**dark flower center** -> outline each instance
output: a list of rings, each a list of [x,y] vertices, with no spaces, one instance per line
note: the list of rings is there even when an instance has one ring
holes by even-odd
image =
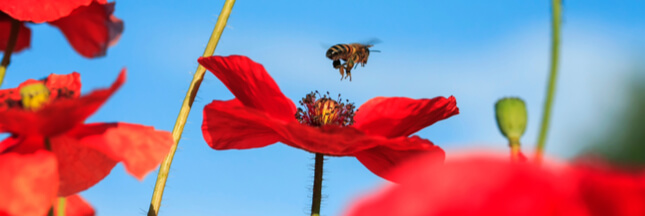
[[[322,95],[317,91],[316,91],[306,95],[299,103],[304,108],[298,108],[296,115],[296,119],[298,119],[301,124],[305,124],[310,126],[319,127],[325,125],[332,125],[347,126],[354,123],[355,106],[347,100],[344,104],[340,98],[340,93],[337,100],[332,99],[329,95],[328,91],[326,95]]]

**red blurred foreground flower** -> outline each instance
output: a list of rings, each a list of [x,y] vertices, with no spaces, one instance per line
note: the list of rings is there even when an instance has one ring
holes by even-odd
[[[205,140],[213,148],[218,150],[259,148],[278,142],[311,152],[334,156],[354,156],[370,170],[381,177],[392,167],[404,160],[421,153],[431,153],[436,161],[443,161],[444,151],[428,140],[410,135],[438,121],[459,113],[455,98],[412,99],[401,97],[379,97],[371,99],[361,106],[355,115],[351,104],[344,104],[327,97],[317,98],[315,94],[308,95],[300,102],[307,110],[297,110],[293,102],[284,95],[275,82],[261,65],[244,56],[234,56],[224,57],[215,56],[198,59],[199,63],[216,75],[237,98],[226,101],[215,100],[204,108],[204,118],[202,129]],[[297,112],[299,119],[294,118]]]
[[[53,74],[43,80],[28,80],[16,88],[0,90],[0,132],[10,133],[11,136],[0,142],[0,208],[0,215],[44,215],[52,205],[55,198],[73,195],[92,186],[105,177],[118,162],[122,162],[129,173],[140,179],[157,166],[166,155],[172,143],[172,139],[170,133],[141,125],[125,123],[83,123],[126,81],[124,69],[110,88],[97,90],[82,96],[80,94],[81,83],[79,74],[59,75]]]
[[[118,40],[123,30],[123,22],[119,19],[112,15],[114,8],[114,3],[109,3],[105,0],[69,0],[65,1],[53,0],[0,0],[0,50],[5,51],[11,30],[12,20],[20,20],[18,38],[13,52],[17,52],[29,47],[30,43],[31,31],[26,27],[24,22],[42,23],[46,22],[60,29],[75,50],[84,57],[91,58],[105,56],[108,46],[115,44]]]
[[[445,165],[429,165],[430,157],[421,157],[397,168],[391,173],[392,177],[398,179],[400,184],[389,186],[363,199],[350,208],[348,216],[368,216],[388,215],[411,216],[453,215],[617,215],[633,216],[645,214],[645,172],[635,173],[622,172],[614,169],[600,168],[594,165],[577,163],[564,166],[547,165],[539,166],[529,163],[510,163],[507,157],[477,156],[453,161],[447,161]]]

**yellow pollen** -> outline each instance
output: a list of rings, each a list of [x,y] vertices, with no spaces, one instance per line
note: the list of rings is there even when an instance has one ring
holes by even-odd
[[[320,125],[324,125],[332,123],[338,113],[338,104],[336,101],[329,99],[322,99],[317,102],[317,110],[320,115],[319,117],[320,119]]]
[[[37,83],[25,86],[20,89],[21,101],[24,109],[34,111],[39,109],[49,101],[50,93],[48,89],[44,84],[40,83]]]

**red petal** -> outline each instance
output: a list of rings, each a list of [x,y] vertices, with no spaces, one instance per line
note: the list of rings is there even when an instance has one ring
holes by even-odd
[[[85,190],[94,185],[107,176],[118,161],[114,160],[110,158],[100,151],[91,147],[85,145],[79,140],[71,136],[61,135],[50,139],[52,151],[58,157],[58,167],[60,178],[60,187],[58,192],[58,196],[67,196],[75,194],[81,191]]]
[[[6,109],[18,106],[21,104],[21,97],[18,89],[16,88],[12,88],[8,89],[0,89],[0,112],[5,111]],[[0,127],[1,129],[1,124]]]
[[[156,168],[166,156],[173,143],[172,135],[166,131],[159,131],[151,127],[141,125],[124,123],[99,123],[95,124],[89,124],[76,128],[66,135],[76,138],[81,144],[97,150],[116,161],[123,162],[127,171],[136,177],[141,180],[146,174]]]
[[[125,69],[123,69],[116,80],[110,88],[97,90],[76,99],[66,99],[64,98],[53,101],[41,109],[35,112],[16,109],[10,109],[0,112],[0,127],[2,131],[7,131],[16,134],[24,135],[35,134],[50,137],[64,132],[83,122],[99,108],[125,81]]]
[[[5,15],[0,12],[0,52],[4,52],[6,50],[8,43],[11,31],[11,19],[9,16]],[[25,26],[24,22],[21,22],[19,29],[18,38],[15,46],[13,50],[13,54],[19,52],[29,47],[30,46],[31,30]]]
[[[118,40],[124,28],[123,21],[112,15],[114,8],[114,3],[102,4],[95,2],[88,6],[83,6],[76,9],[69,15],[55,21],[50,22],[50,24],[57,27],[61,30],[75,50],[84,57],[91,58],[105,56],[108,46],[115,44]]]
[[[279,141],[294,147],[313,152],[336,156],[352,156],[356,153],[369,149],[382,146],[395,150],[431,150],[437,148],[429,142],[418,142],[418,139],[402,137],[388,138],[381,136],[368,135],[352,127],[340,127],[331,125],[319,128],[310,127],[301,124],[294,119],[286,122],[268,115],[255,109],[246,107],[233,100],[225,102],[215,101],[205,107],[204,114],[205,123],[202,127],[205,139],[211,147],[219,150],[230,149],[244,149],[260,147]]]
[[[9,137],[4,140],[2,145],[6,145],[5,152],[10,152],[24,154],[29,154],[45,148],[45,144],[43,136],[14,136]]]
[[[65,205],[64,203],[65,211],[65,216],[94,216],[95,212],[91,205],[84,200],[80,195],[76,194],[72,195],[65,198]],[[55,215],[58,215],[58,208],[59,206],[55,204],[54,207],[54,211]]]
[[[395,176],[387,176],[391,171],[405,162],[412,160],[417,157],[428,154],[426,157],[431,157],[435,159],[429,163],[438,164],[442,164],[445,158],[445,152],[440,148],[434,145],[434,148],[425,150],[394,150],[381,146],[356,153],[355,156],[362,164],[372,172],[381,177],[390,181],[396,182],[398,181]],[[410,139],[417,140],[420,142],[427,142],[427,145],[433,145],[430,141],[414,136]]]
[[[202,57],[198,59],[199,63],[218,77],[244,106],[259,110],[284,121],[289,121],[295,119],[296,108],[293,102],[282,93],[278,86],[262,65],[255,62],[245,56],[240,56],[235,55],[226,57],[217,56],[207,57]]]
[[[233,149],[246,149],[263,147],[277,142],[281,139],[270,127],[262,124],[264,122],[269,122],[274,121],[263,112],[243,106],[237,99],[227,101],[214,101],[205,107],[203,113],[203,119],[202,130],[205,141],[213,148],[218,150]],[[220,115],[220,110],[225,110],[231,114]],[[252,113],[251,115],[241,116],[235,115],[238,114],[244,115],[247,112]]]
[[[23,21],[29,21],[37,23],[52,21],[68,15],[75,9],[81,6],[90,4],[93,0],[0,0],[0,11],[4,12],[16,19]],[[106,0],[102,0],[104,3]]]
[[[353,127],[357,128],[365,133],[389,137],[408,136],[440,120],[442,120],[459,113],[459,109],[457,108],[455,98],[452,96],[448,98],[438,97],[431,99],[415,99],[400,97],[393,97],[389,98],[383,97],[375,97],[359,107],[354,118],[355,120]]]
[[[33,154],[25,154],[25,155],[14,153],[0,154],[0,215],[4,214],[9,215],[40,216],[45,215],[51,206],[51,201],[55,198],[58,187],[58,173],[56,167],[56,159],[53,154],[45,151],[39,151]]]
[[[2,154],[6,150],[10,148],[15,146],[20,143],[21,139],[17,137],[13,136],[10,136],[0,142],[0,154]]]
[[[76,98],[80,97],[81,83],[80,74],[76,72],[72,72],[74,73],[64,75],[50,74],[45,80],[45,84],[50,91],[50,99],[54,100],[59,97]]]
[[[645,203],[645,171],[642,169],[638,172],[621,171],[606,164],[583,164],[581,165],[576,165],[575,168],[579,175],[580,183],[580,187],[583,192],[582,196],[590,209],[597,215],[611,215],[634,216],[645,215],[645,206],[642,204]]]
[[[390,187],[372,196],[365,199],[353,208],[348,215],[355,216],[368,215],[372,216],[387,215],[425,216],[438,215],[589,215],[579,199],[574,179],[557,171],[549,171],[527,163],[509,163],[507,158],[474,158],[447,163],[443,165],[431,165],[435,159],[429,156],[417,160],[398,169],[396,173],[401,181],[399,185]]]

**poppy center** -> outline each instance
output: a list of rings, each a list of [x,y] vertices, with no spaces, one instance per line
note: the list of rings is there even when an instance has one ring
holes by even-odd
[[[39,109],[49,101],[50,97],[50,92],[48,88],[44,84],[40,83],[36,83],[34,84],[28,85],[21,88],[20,87],[21,102],[24,109],[34,111]]]
[[[347,100],[343,103],[339,96],[337,100],[332,99],[329,95],[328,91],[326,95],[322,95],[317,91],[308,94],[299,102],[302,108],[298,108],[296,115],[296,119],[298,119],[301,124],[305,124],[310,126],[319,127],[325,125],[332,125],[347,126],[353,124],[354,120],[353,119],[355,112],[355,106]]]

